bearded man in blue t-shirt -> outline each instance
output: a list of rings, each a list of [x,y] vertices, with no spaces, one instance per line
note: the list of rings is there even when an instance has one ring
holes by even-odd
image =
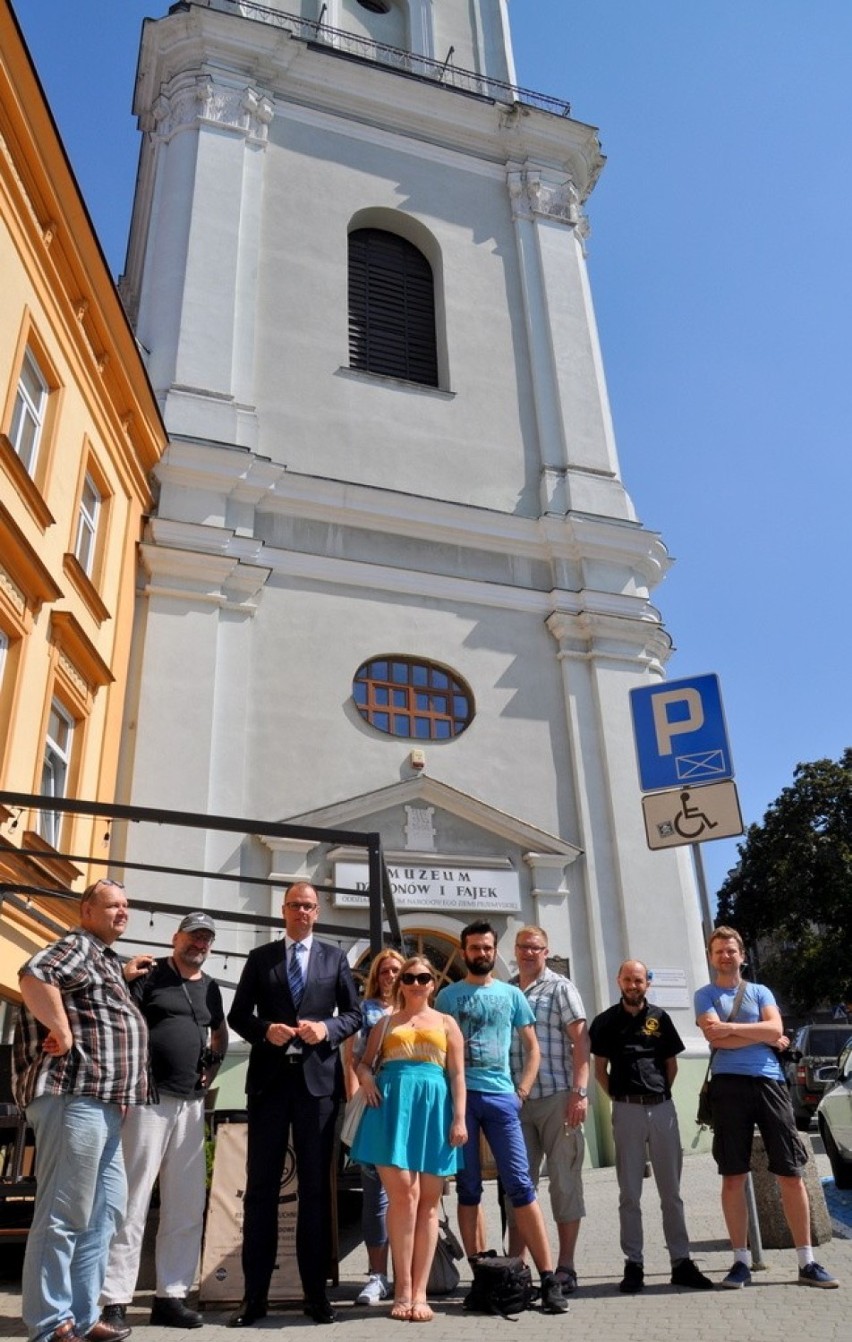
[[[776,1177],[784,1211],[796,1248],[799,1264],[799,1284],[825,1288],[837,1287],[839,1282],[815,1261],[811,1245],[809,1198],[802,1176],[808,1156],[798,1133],[777,1049],[787,1046],[776,998],[766,986],[742,980],[741,970],[746,958],[741,934],[729,926],[716,927],[709,940],[707,951],[715,981],[695,994],[696,1021],[712,1050],[710,1098],[714,1134],[712,1151],[722,1178],[722,1207],[734,1254],[734,1263],[721,1285],[734,1290],[751,1283],[751,1254],[747,1247],[746,1181],[749,1173],[754,1126],[760,1130],[767,1152],[769,1170]]]
[[[513,1206],[516,1224],[541,1276],[541,1308],[546,1313],[565,1313],[569,1307],[555,1276],[546,1229],[529,1170],[529,1164],[520,1121],[521,1106],[537,1076],[540,1052],[535,1032],[535,1014],[519,988],[493,979],[496,956],[496,935],[490,923],[478,921],[461,931],[462,953],[467,970],[467,978],[443,988],[435,1000],[436,1009],[452,1016],[458,1022],[464,1039],[465,1061],[467,1142],[464,1148],[464,1169],[457,1173],[458,1222],[465,1249],[471,1259],[485,1249],[479,1209],[483,1190],[479,1149],[480,1130],[489,1142],[505,1192]],[[510,1047],[514,1031],[518,1030],[526,1063],[516,1086],[510,1070]]]

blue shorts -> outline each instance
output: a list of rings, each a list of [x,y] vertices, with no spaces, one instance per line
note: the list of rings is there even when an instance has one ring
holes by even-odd
[[[464,1168],[457,1172],[456,1181],[459,1204],[469,1206],[480,1205],[483,1190],[480,1155],[480,1131],[484,1134],[492,1151],[502,1185],[512,1206],[523,1208],[536,1200],[536,1192],[530,1176],[528,1158],[520,1121],[521,1101],[515,1092],[485,1093],[468,1090],[466,1110],[467,1142],[464,1147]]]

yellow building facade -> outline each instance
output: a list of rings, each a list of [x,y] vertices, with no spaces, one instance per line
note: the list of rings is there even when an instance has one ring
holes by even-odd
[[[0,424],[0,791],[114,801],[135,593],[136,552],[144,517],[152,505],[149,477],[165,446],[165,432],[144,365],[17,24],[5,0],[0,0]],[[17,969],[25,957],[76,918],[76,904],[63,897],[104,872],[97,862],[108,854],[103,819],[0,805],[0,1000],[17,1000]]]

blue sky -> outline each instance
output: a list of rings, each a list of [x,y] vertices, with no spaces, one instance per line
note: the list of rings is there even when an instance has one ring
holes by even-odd
[[[848,700],[852,386],[849,327],[852,304],[849,227],[852,210],[852,2],[836,0],[510,0],[519,84],[570,99],[575,118],[599,126],[608,164],[589,202],[589,266],[624,477],[644,525],[661,533],[677,563],[654,597],[678,648],[669,665],[670,677],[719,674],[745,821],[759,821],[800,760],[839,755],[852,741]],[[131,106],[141,20],[167,13],[166,0],[12,0],[110,264],[117,275],[121,270],[139,147]],[[736,860],[735,840],[702,845],[711,890]]]

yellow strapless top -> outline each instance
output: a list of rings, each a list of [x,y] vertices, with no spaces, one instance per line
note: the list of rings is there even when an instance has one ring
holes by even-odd
[[[388,1028],[385,1034],[382,1049],[383,1061],[418,1061],[432,1063],[441,1067],[445,1067],[447,1048],[446,1031],[443,1026],[428,1028],[399,1025]]]

